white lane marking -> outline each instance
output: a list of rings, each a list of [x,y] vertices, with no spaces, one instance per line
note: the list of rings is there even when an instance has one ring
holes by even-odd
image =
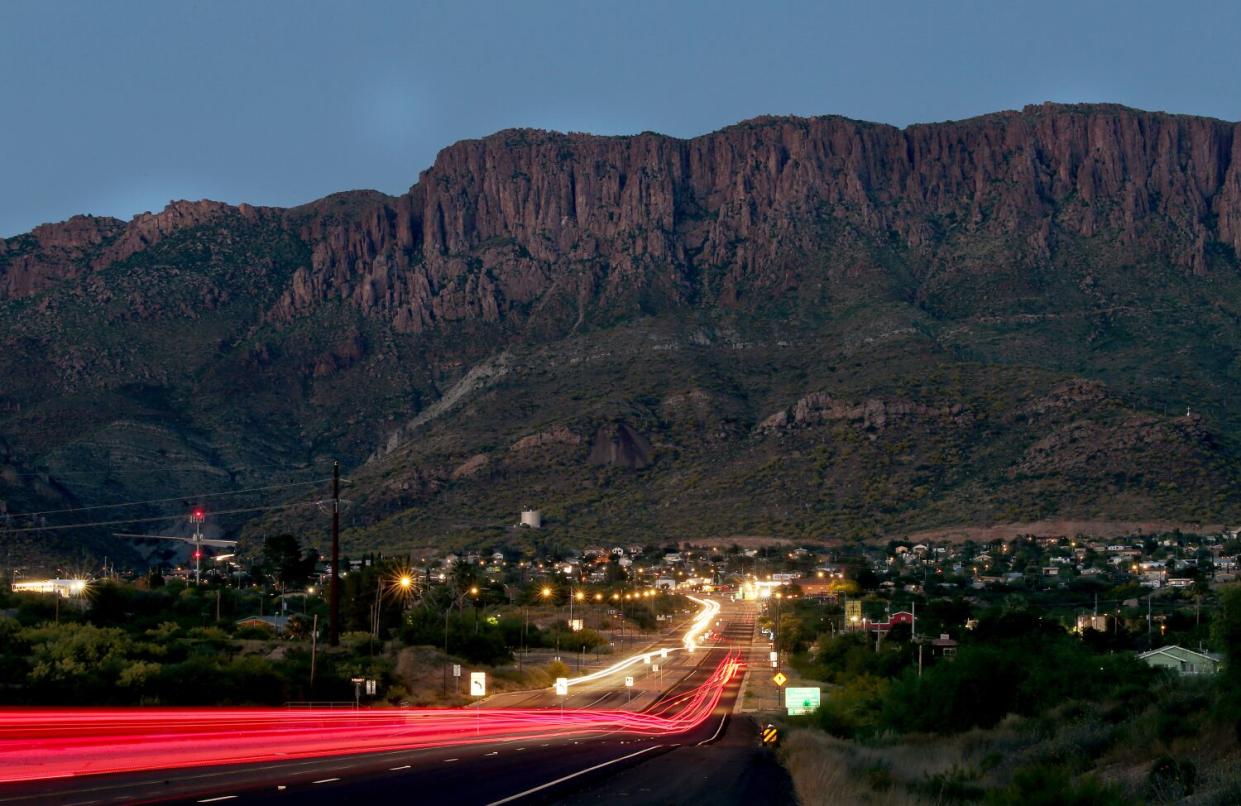
[[[498,751],[495,751],[487,753],[486,752],[485,756],[494,756],[498,755]]]
[[[517,752],[520,752],[525,750],[527,748],[523,747],[519,747],[521,748],[517,748]]]
[[[500,806],[554,786],[577,777],[591,772],[644,754],[658,748],[663,745],[655,745],[639,751],[604,762],[570,774],[499,800],[491,802],[486,806]]]
[[[198,800],[197,803],[209,803],[233,799],[237,798],[237,795],[227,795],[223,796],[220,796]]]
[[[320,784],[338,781],[341,780],[339,777],[333,777],[324,779],[316,780],[311,783],[315,784]]]
[[[726,721],[728,717],[727,712],[721,717],[721,721],[714,734],[708,739],[698,743],[698,747],[714,741],[718,738],[724,727]]]
[[[390,771],[398,771],[408,769],[410,769],[412,765],[404,765],[402,766],[389,768]]]
[[[450,758],[448,759],[444,759],[444,763],[449,763],[459,761],[459,758]]]

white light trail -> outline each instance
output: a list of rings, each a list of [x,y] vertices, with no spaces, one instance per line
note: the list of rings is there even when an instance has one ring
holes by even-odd
[[[701,610],[682,639],[682,647],[659,647],[621,660],[610,666],[585,675],[568,679],[567,683],[570,687],[574,685],[599,680],[622,671],[629,667],[660,655],[665,652],[670,653],[683,649],[692,653],[698,644],[701,636],[709,627],[720,611],[720,605],[717,601],[688,596],[690,600],[702,606]]]

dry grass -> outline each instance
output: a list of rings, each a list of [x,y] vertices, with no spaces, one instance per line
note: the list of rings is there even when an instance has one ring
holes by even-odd
[[[866,761],[861,758],[858,746],[817,731],[807,730],[794,730],[787,738],[781,751],[782,762],[790,773],[799,802],[803,806],[850,806],[854,804],[864,804],[878,806],[910,806],[923,802],[898,785],[877,788],[866,780]]]

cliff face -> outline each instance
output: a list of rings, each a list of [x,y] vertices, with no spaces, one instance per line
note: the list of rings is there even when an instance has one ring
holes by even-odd
[[[314,273],[330,268],[333,285],[362,308],[388,310],[403,329],[419,330],[447,320],[473,317],[492,322],[549,294],[606,309],[638,300],[674,306],[696,300],[728,306],[759,290],[782,290],[789,283],[787,259],[819,249],[825,224],[842,224],[865,237],[895,241],[918,257],[925,275],[933,273],[946,239],[982,233],[1007,240],[1013,259],[1030,264],[1048,261],[1057,237],[1109,235],[1134,253],[1153,251],[1187,272],[1204,273],[1214,244],[1241,250],[1241,138],[1236,124],[1108,107],[1043,106],[956,123],[914,126],[904,130],[837,118],[756,120],[686,142],[650,134],[618,139],[514,130],[447,148],[407,196],[317,245]],[[311,304],[325,291],[306,279],[283,307],[285,315]]]
[[[761,118],[687,141],[660,136],[606,137],[514,130],[450,146],[406,195],[346,194],[288,212],[237,208],[244,217],[278,216],[311,247],[312,261],[295,272],[269,316],[285,323],[334,298],[413,333],[460,321],[494,322],[543,314],[574,322],[597,310],[612,313],[698,303],[732,306],[797,286],[800,261],[843,239],[867,238],[897,247],[911,256],[916,279],[933,288],[944,265],[961,263],[949,249],[956,239],[983,236],[1001,240],[1007,260],[1020,268],[1049,262],[1061,238],[1105,236],[1133,255],[1154,255],[1191,274],[1208,273],[1212,255],[1241,252],[1241,141],[1237,124],[1114,107],[1045,105],[958,122],[896,128],[837,118]],[[115,220],[80,218],[34,231],[35,249],[0,251],[0,298],[21,297],[132,254],[174,230],[201,225],[227,208],[213,202],[179,202],[123,225]],[[843,270],[863,273],[871,269],[864,260]]]

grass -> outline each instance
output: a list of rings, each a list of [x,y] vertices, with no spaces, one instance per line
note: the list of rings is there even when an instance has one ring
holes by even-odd
[[[1241,789],[1241,750],[1233,725],[1211,719],[1210,711],[1188,715],[1195,726],[1186,735],[1160,736],[1157,716],[1163,706],[1149,705],[1116,722],[1103,718],[1105,708],[1074,702],[1036,718],[1009,717],[993,728],[973,730],[953,736],[925,735],[883,736],[864,742],[841,739],[816,730],[796,728],[789,732],[780,753],[802,803],[893,804],[1072,802],[1087,804],[1181,802],[1200,804],[1236,803],[1235,796]],[[1191,689],[1202,681],[1187,681]]]

